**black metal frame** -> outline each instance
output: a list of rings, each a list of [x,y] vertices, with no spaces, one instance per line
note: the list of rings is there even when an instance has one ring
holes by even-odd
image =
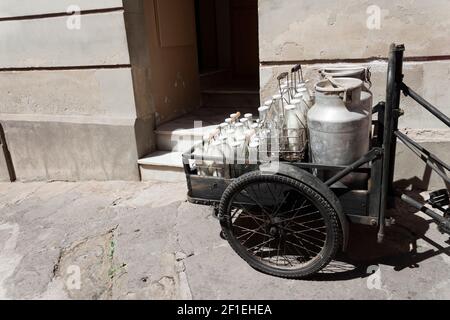
[[[384,142],[383,147],[385,154],[383,164],[383,178],[381,186],[382,192],[382,208],[386,208],[388,196],[394,196],[393,178],[395,159],[395,154],[397,139],[399,140],[422,160],[448,184],[450,180],[447,175],[446,171],[450,171],[450,166],[433,154],[398,130],[398,118],[404,113],[400,108],[400,98],[402,92],[406,97],[410,97],[450,128],[450,119],[437,108],[420,96],[403,82],[403,74],[402,70],[403,62],[404,45],[400,45],[392,44],[390,48],[387,89],[387,96],[384,125]],[[401,193],[397,194],[401,200],[421,211],[429,216],[440,226],[442,230],[448,233],[450,232],[450,219],[426,207],[405,194]],[[382,240],[384,235],[384,226],[380,224],[379,240]],[[379,215],[384,214],[385,210],[381,210]]]
[[[392,221],[385,214],[391,199],[396,195],[393,187],[397,138],[409,148],[448,183],[450,182],[444,170],[450,171],[450,166],[409,138],[398,130],[398,119],[404,113],[400,108],[401,92],[412,98],[429,111],[448,126],[450,126],[449,118],[403,83],[403,54],[405,50],[405,46],[392,44],[390,49],[387,78],[386,102],[381,102],[374,107],[373,113],[378,115],[378,119],[373,121],[375,128],[371,151],[349,166],[338,166],[299,162],[286,162],[302,170],[332,170],[336,172],[335,176],[324,182],[331,189],[335,192],[342,204],[345,213],[349,220],[354,223],[373,225],[379,227],[378,240],[383,242],[385,229]],[[190,168],[190,160],[195,160],[194,148],[182,156],[189,190],[188,198],[192,203],[217,206],[223,193],[229,184],[233,181],[233,177],[228,178],[200,177]],[[350,190],[339,184],[339,180],[351,173],[370,173],[371,182],[367,190]],[[412,199],[406,195],[402,194],[401,199],[429,216],[438,223],[443,230],[450,233],[450,219],[439,214]],[[233,167],[242,163],[237,160],[233,163],[225,163],[225,170],[231,171]],[[224,159],[204,158],[202,160],[223,161]]]

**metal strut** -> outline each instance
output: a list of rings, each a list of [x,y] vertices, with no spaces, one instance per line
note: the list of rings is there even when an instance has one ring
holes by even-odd
[[[379,157],[383,154],[383,152],[381,148],[374,148],[358,160],[341,171],[324,183],[328,186],[331,186],[346,176],[362,166],[367,163],[374,160]]]
[[[446,218],[432,210],[428,208],[424,205],[408,196],[404,194],[400,195],[401,200],[420,211],[424,213],[430,217],[438,223],[441,230],[446,233],[450,234],[450,219]]]
[[[399,107],[401,92],[410,97],[450,128],[450,119],[438,109],[419,95],[413,90],[403,83],[403,76],[402,72],[404,46],[392,44],[389,59],[386,106],[385,111],[383,146],[384,152],[383,167],[382,190],[380,212],[380,227],[378,236],[378,240],[382,242],[384,235],[384,214],[387,203],[388,195],[392,194],[393,190],[392,186],[396,144],[397,137],[401,141],[422,160],[446,182],[450,185],[450,181],[446,171],[450,171],[450,166],[423,147],[398,130],[398,118],[401,114]],[[420,211],[426,214],[434,220],[439,226],[442,231],[450,234],[450,221],[447,211],[443,216],[408,196],[404,194],[400,194],[400,199]],[[444,209],[437,207],[442,211]]]
[[[398,130],[398,114],[400,101],[401,87],[403,79],[403,56],[405,49],[404,45],[398,45],[392,44],[390,48],[387,81],[386,101],[384,115],[384,123],[383,146],[384,151],[383,164],[381,187],[381,195],[379,221],[378,242],[382,242],[384,238],[385,228],[385,212],[387,208],[388,200],[389,195],[393,195],[393,182],[396,147],[396,137],[393,133]]]

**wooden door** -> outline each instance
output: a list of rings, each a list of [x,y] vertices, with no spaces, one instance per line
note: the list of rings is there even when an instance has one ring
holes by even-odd
[[[218,54],[217,33],[216,10],[215,1],[209,0],[197,0],[196,3],[197,25],[198,46],[199,62],[200,72],[203,73],[215,70],[218,68]]]
[[[233,71],[233,77],[237,80],[241,79],[244,80],[259,81],[259,51],[258,28],[258,0],[231,0],[231,32]]]

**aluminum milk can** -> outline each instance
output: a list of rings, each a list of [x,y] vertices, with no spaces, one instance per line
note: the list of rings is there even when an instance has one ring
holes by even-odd
[[[370,136],[369,131],[371,124],[371,114],[361,111],[361,94],[363,83],[361,80],[353,78],[337,78],[319,81],[316,86],[316,104],[309,110],[307,118],[309,130],[311,161],[315,163],[329,165],[348,165],[356,161],[369,151]],[[346,186],[357,187],[363,187],[367,181],[367,174],[352,174],[341,180]],[[324,180],[331,177],[337,172],[324,172]]]

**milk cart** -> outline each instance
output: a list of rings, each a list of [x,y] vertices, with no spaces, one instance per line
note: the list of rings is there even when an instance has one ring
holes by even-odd
[[[283,161],[276,163],[259,163],[246,173],[238,169],[242,164],[228,163],[223,166],[223,177],[200,177],[192,166],[194,148],[183,156],[184,166],[188,187],[188,198],[191,203],[213,206],[217,213],[225,237],[238,255],[257,270],[271,275],[288,278],[303,278],[316,273],[332,261],[339,250],[346,251],[350,223],[369,225],[378,228],[378,241],[382,243],[385,233],[385,228],[395,221],[385,215],[393,197],[397,197],[432,218],[439,226],[441,232],[450,234],[449,195],[446,189],[431,193],[427,206],[402,193],[396,193],[393,186],[394,169],[397,139],[401,141],[442,178],[446,183],[450,183],[446,171],[450,170],[448,165],[398,130],[398,119],[404,112],[399,108],[401,93],[410,97],[449,127],[449,118],[415,92],[404,83],[402,74],[404,46],[392,44],[390,50],[387,77],[386,101],[378,103],[373,109],[373,133],[370,151],[350,166],[338,166],[298,161]],[[365,189],[352,189],[344,187],[339,181],[350,174],[356,173],[369,175],[369,183]],[[318,178],[323,170],[335,172],[334,176],[323,181]]]

